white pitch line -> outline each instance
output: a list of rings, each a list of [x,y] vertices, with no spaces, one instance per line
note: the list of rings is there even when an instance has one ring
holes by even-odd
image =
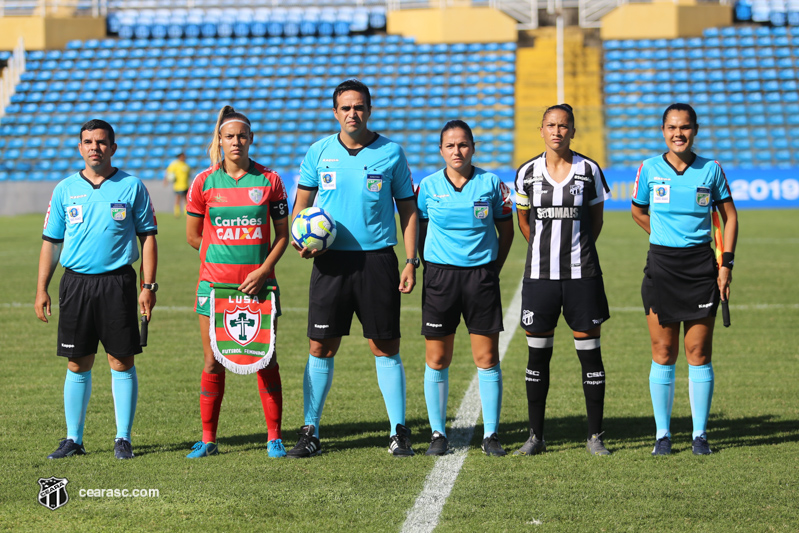
[[[450,430],[450,442],[453,449],[452,454],[439,457],[427,477],[422,491],[409,512],[401,530],[402,533],[413,533],[432,532],[438,524],[442,509],[454,485],[467,454],[474,432],[476,423],[481,411],[478,376],[476,372],[462,401]],[[522,282],[520,282],[513,299],[505,312],[504,321],[506,328],[499,336],[499,356],[502,361],[515,332],[519,329],[518,320],[520,315]]]

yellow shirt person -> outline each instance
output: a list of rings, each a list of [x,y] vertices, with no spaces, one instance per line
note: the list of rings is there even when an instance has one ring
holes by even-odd
[[[185,202],[186,196],[189,186],[190,166],[185,162],[186,158],[185,153],[180,153],[177,157],[166,169],[164,180],[164,184],[172,183],[175,194],[174,214],[178,218],[182,212],[181,205],[181,201]]]

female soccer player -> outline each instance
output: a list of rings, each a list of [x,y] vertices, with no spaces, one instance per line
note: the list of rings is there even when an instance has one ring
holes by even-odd
[[[499,332],[503,330],[499,280],[499,274],[510,250],[514,233],[509,189],[493,174],[472,165],[475,145],[471,128],[460,119],[446,122],[440,136],[440,152],[446,163],[445,168],[421,181],[417,203],[421,213],[420,248],[425,263],[422,302],[422,333],[426,339],[426,363],[424,387],[429,419],[433,433],[431,443],[426,455],[445,455],[449,449],[445,430],[448,389],[448,371],[453,355],[454,336],[462,313],[471,338],[472,352],[478,371],[484,426],[483,453],[492,456],[506,456],[497,435],[502,396],[502,375],[500,367],[498,344]]]
[[[565,320],[573,331],[574,343],[581,366],[588,422],[587,450],[593,455],[609,455],[601,438],[604,405],[605,375],[600,346],[600,325],[610,317],[595,243],[603,226],[603,202],[611,196],[600,167],[593,161],[569,148],[575,133],[575,121],[571,106],[560,104],[548,108],[544,113],[540,132],[547,151],[522,165],[518,170],[515,184],[519,227],[529,244],[523,284],[521,325],[527,331],[528,357],[526,376],[530,437],[514,455],[533,455],[546,451],[543,429],[546,399],[549,387],[549,365],[553,350],[554,333],[562,308]]]
[[[724,173],[718,162],[697,156],[691,149],[699,128],[695,111],[687,104],[675,103],[666,109],[662,118],[662,131],[668,150],[665,154],[645,160],[639,168],[632,201],[632,217],[651,237],[641,292],[650,335],[653,360],[649,380],[657,432],[653,455],[668,455],[671,451],[670,421],[675,387],[675,365],[678,358],[680,323],[684,323],[684,346],[689,368],[689,391],[693,422],[692,452],[698,456],[712,453],[705,435],[714,386],[714,374],[711,360],[714,323],[719,301],[729,299],[732,268],[738,228],[737,214]],[[717,208],[724,222],[722,265],[719,269],[710,245],[712,212]]]
[[[186,457],[197,458],[218,454],[216,435],[220,408],[224,396],[225,369],[214,357],[209,334],[210,314],[210,282],[239,284],[238,290],[251,295],[258,294],[264,284],[276,285],[274,267],[288,246],[288,211],[286,191],[280,177],[273,171],[249,159],[248,152],[254,138],[248,118],[226,105],[220,111],[209,150],[212,166],[194,179],[188,195],[187,242],[200,252],[201,264],[195,309],[199,316],[205,363],[202,375],[200,403],[203,432],[202,438]],[[268,429],[269,440],[267,446],[269,457],[284,457],[286,453],[281,438],[282,390],[278,364],[274,355],[269,367],[257,372],[258,386]],[[225,239],[234,232],[219,231],[238,225],[243,230],[234,234],[253,236],[246,241]],[[274,227],[275,239],[270,245],[270,218]]]

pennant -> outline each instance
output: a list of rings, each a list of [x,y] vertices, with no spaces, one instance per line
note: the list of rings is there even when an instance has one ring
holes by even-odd
[[[268,366],[273,356],[275,339],[274,316],[276,309],[276,286],[264,286],[257,296],[248,295],[238,290],[238,285],[216,283],[211,284],[210,307],[214,312],[209,329],[210,339],[215,359],[227,369],[235,373],[244,375],[256,372]]]
[[[712,214],[713,235],[715,247],[715,254],[718,266],[721,267],[722,263],[722,255],[724,251],[724,247],[721,226],[719,215],[717,210],[714,207]]]

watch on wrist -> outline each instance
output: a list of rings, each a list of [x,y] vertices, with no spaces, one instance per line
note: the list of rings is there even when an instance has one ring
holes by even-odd
[[[406,259],[406,265],[408,264],[412,264],[415,268],[419,268],[420,264],[420,259],[417,257],[413,258]]]
[[[147,289],[153,292],[153,293],[157,292],[158,288],[158,283],[156,282],[151,283],[153,284],[143,283],[142,286],[143,289]]]

